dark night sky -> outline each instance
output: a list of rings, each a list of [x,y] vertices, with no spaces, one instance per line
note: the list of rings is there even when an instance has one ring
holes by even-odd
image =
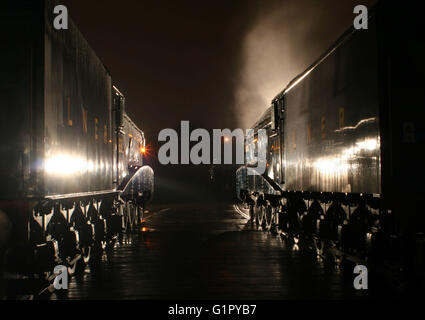
[[[180,120],[192,120],[202,126],[220,127],[225,126],[234,126],[233,99],[233,91],[240,66],[239,57],[243,34],[253,18],[254,13],[251,7],[242,5],[242,1],[213,1],[209,2],[197,1],[91,1],[67,0],[68,6],[71,16],[104,63],[110,69],[115,83],[127,97],[127,111],[146,132],[153,132],[155,139],[160,129],[179,126]]]
[[[295,76],[306,68],[332,44],[352,22],[354,18],[353,9],[359,0],[296,0],[266,1],[254,0],[176,1],[172,0],[154,1],[132,0],[110,1],[64,0],[70,15],[98,55],[111,72],[114,82],[126,96],[128,113],[146,134],[150,144],[157,148],[157,133],[164,128],[178,128],[181,120],[191,120],[191,127],[218,128],[245,128],[254,122],[265,109],[273,97]],[[178,175],[170,175],[156,163],[152,163],[157,173],[157,182],[173,176],[167,185],[175,183]],[[182,172],[182,168],[174,168],[174,172]],[[368,5],[372,0],[361,2]],[[155,148],[152,156],[157,157]]]

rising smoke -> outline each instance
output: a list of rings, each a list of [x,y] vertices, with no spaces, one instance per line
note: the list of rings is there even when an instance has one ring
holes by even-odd
[[[359,4],[370,5],[375,1],[371,0],[359,2],[355,0],[283,0],[279,1],[262,1],[254,23],[245,35],[242,53],[242,68],[235,94],[236,108],[239,120],[238,127],[245,128],[251,127],[260,116],[270,105],[272,99],[297,75],[302,72],[330,47],[333,42],[352,24],[354,17],[353,11],[355,6]]]

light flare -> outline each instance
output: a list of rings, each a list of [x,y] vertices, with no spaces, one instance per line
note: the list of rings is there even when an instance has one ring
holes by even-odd
[[[52,174],[70,175],[72,174],[85,172],[87,168],[87,164],[83,159],[76,157],[72,157],[64,155],[56,155],[46,160],[45,165],[45,169],[47,173]]]

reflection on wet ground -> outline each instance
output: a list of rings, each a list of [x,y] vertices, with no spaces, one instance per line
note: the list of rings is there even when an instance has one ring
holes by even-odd
[[[365,298],[371,293],[367,291],[357,291],[353,288],[352,271],[346,276],[335,264],[321,260],[314,251],[305,246],[282,240],[280,236],[265,232],[255,230],[247,220],[235,212],[231,206],[215,205],[174,205],[151,208],[152,214],[147,218],[148,232],[125,236],[110,253],[103,255],[102,261],[97,267],[87,268],[85,275],[71,279],[67,295],[67,299],[256,299],[324,299]]]

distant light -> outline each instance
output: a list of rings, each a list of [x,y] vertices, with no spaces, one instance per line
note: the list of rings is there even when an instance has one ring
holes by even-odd
[[[149,230],[145,227],[143,227],[142,230],[142,232],[146,232]]]
[[[140,152],[144,154],[145,152],[146,154],[146,149],[147,148],[144,147],[140,148]]]
[[[230,138],[229,137],[225,137],[224,140],[226,143],[230,142]]]

